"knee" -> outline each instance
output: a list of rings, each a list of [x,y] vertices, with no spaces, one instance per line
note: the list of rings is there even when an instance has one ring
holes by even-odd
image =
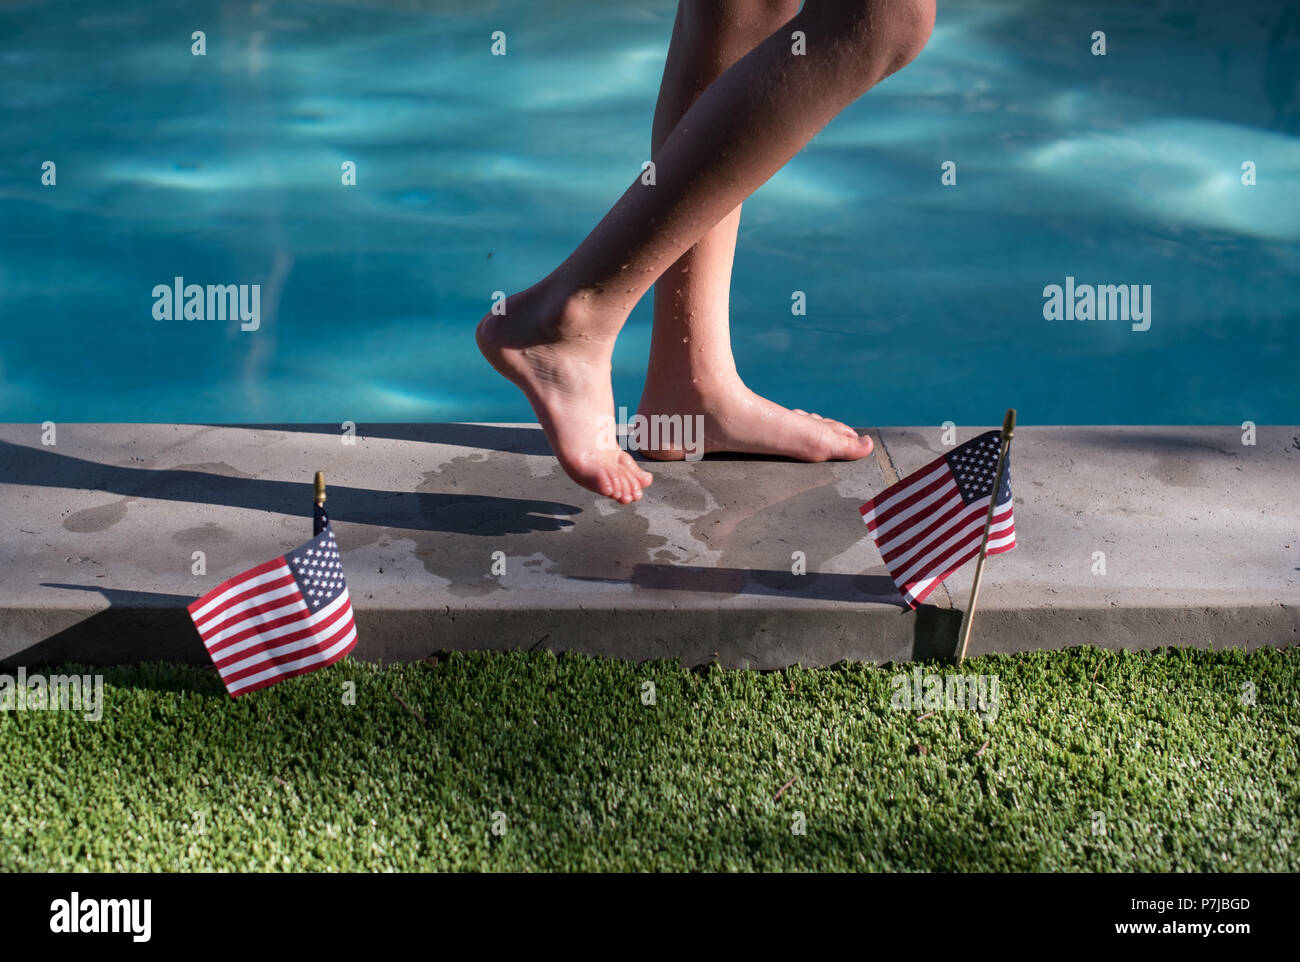
[[[905,66],[918,56],[929,40],[935,23],[936,11],[936,0],[894,0],[891,6],[898,8],[897,16],[898,20],[897,33],[894,39],[895,59],[890,71],[891,73]]]
[[[884,65],[884,76],[895,72],[916,58],[929,40],[935,22],[936,0],[820,0],[816,4],[810,0],[804,9],[815,8],[814,12],[832,34],[839,35],[854,51]]]

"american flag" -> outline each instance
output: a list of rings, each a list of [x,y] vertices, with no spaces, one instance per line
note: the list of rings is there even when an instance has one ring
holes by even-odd
[[[993,488],[1001,445],[1001,430],[982,434],[894,484],[859,509],[895,583],[909,607],[916,608],[940,582],[979,553]],[[1010,481],[1010,455],[1008,451],[987,548],[989,556],[1011,550],[1016,545]]]
[[[291,553],[255,567],[225,582],[188,606],[189,613],[232,698],[336,662],[352,650],[356,641],[355,623],[335,537],[322,505],[315,505],[314,538]]]

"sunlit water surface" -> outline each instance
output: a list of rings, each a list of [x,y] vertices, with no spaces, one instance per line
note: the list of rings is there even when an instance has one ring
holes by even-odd
[[[532,419],[524,400],[477,356],[471,332],[496,291],[516,292],[544,275],[572,249],[640,170],[672,19],[671,2],[324,3],[320,2],[57,2],[0,5],[0,420],[332,421]],[[991,423],[1011,404],[1031,423],[1296,423],[1298,411],[1300,215],[1300,16],[1283,3],[981,2],[941,4],[938,27],[920,59],[851,106],[746,204],[732,286],[733,333],[740,372],[769,397],[860,424]],[[153,288],[180,275],[190,284],[261,284],[261,329],[245,334],[234,321],[155,321]],[[1081,283],[1151,285],[1151,329],[1135,333],[1125,321],[1045,321],[1043,288],[1069,276]],[[634,311],[614,358],[617,403],[635,406],[642,384],[650,324],[649,297]],[[1106,30],[1108,56],[1090,55],[1090,34]],[[207,57],[190,55],[192,31],[207,31]],[[507,56],[489,55],[493,30],[506,31]],[[357,164],[357,187],[339,183],[344,161]],[[57,186],[40,185],[44,161],[57,163]],[[943,162],[956,163],[957,186],[940,184]],[[807,314],[792,315],[792,292],[805,293]],[[1240,183],[1245,161],[1256,164],[1257,185]]]

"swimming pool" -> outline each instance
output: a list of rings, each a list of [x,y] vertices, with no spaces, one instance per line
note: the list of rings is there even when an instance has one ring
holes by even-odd
[[[540,278],[580,240],[641,168],[674,3],[526,2],[66,2],[0,3],[0,421],[306,421],[533,420],[524,399],[478,357],[471,332],[497,290],[513,292]],[[922,57],[849,108],[746,204],[732,289],[733,335],[740,370],[755,391],[856,424],[996,423],[1011,404],[1028,423],[1296,423],[1300,358],[1300,16],[1285,3],[980,2],[941,4],[937,28]],[[155,287],[184,283],[260,285],[259,329],[245,332],[237,320],[155,320]],[[1150,285],[1150,329],[1137,319],[1045,320],[1045,286]],[[614,357],[617,404],[636,405],[649,341],[649,299],[635,311]],[[492,31],[506,31],[507,56],[491,56]],[[1092,31],[1106,31],[1107,55],[1090,53]],[[191,55],[193,31],[205,31],[207,56]],[[805,292],[807,314],[791,315],[792,292]],[[341,184],[343,162],[356,163],[356,186]],[[956,164],[956,186],[940,183],[945,161]],[[41,185],[44,162],[55,162],[56,184]],[[1244,162],[1255,164],[1256,184],[1242,184]]]

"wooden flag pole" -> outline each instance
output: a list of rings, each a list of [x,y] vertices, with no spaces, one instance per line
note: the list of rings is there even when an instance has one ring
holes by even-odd
[[[325,485],[323,472],[317,470],[314,477],[314,500],[316,505],[323,505],[326,499]]]
[[[1001,444],[989,508],[967,608],[964,612],[959,635],[959,646],[958,665],[962,663],[965,657],[981,580],[991,528],[997,504],[997,496],[1002,484],[1008,451],[1014,432],[1016,417],[1016,409],[1008,409],[1004,419],[1001,435]]]

